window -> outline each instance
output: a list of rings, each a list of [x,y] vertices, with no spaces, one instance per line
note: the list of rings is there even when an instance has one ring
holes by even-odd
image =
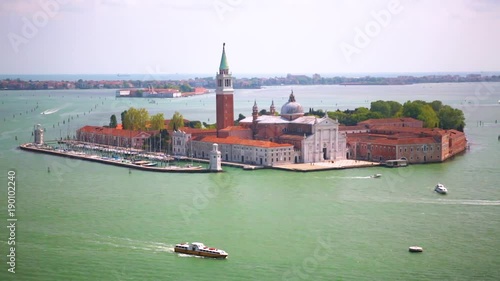
[[[219,79],[218,82],[218,87],[222,87],[222,79]]]

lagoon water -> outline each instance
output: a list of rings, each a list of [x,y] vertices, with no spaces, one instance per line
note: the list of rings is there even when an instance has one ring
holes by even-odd
[[[293,86],[297,101],[305,108],[332,110],[368,106],[373,100],[438,100],[463,110],[466,117],[466,132],[471,149],[445,163],[418,165],[397,169],[379,167],[307,173],[298,173],[270,170],[244,171],[240,169],[224,167],[225,172],[217,174],[166,174],[129,170],[124,168],[21,151],[15,148],[18,144],[31,141],[33,125],[40,123],[47,129],[46,139],[65,137],[84,125],[103,125],[109,122],[109,117],[131,107],[145,107],[152,113],[163,112],[168,119],[177,110],[187,119],[211,123],[215,122],[215,98],[213,93],[197,97],[158,100],[154,105],[146,99],[114,99],[114,90],[0,91],[0,170],[3,174],[0,202],[0,280],[402,280],[498,280],[500,276],[500,130],[500,83],[462,83],[458,84],[424,84],[401,86]],[[235,118],[240,113],[249,117],[254,100],[261,109],[268,109],[273,99],[278,109],[287,101],[292,86],[235,91]],[[8,273],[7,173],[11,168],[16,170],[16,274]],[[197,241],[226,250],[230,254],[227,260],[204,259],[173,254],[173,244],[186,241]],[[449,194],[444,196],[434,193],[433,188],[439,181],[449,188]],[[413,245],[423,246],[422,254],[410,254],[407,248]],[[383,175],[378,179],[369,178],[375,172]]]

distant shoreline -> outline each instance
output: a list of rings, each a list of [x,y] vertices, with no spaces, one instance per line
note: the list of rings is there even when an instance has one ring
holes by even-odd
[[[455,74],[431,75],[417,76],[403,75],[392,77],[378,77],[374,76],[352,77],[341,76],[327,77],[323,77],[319,74],[315,74],[311,76],[286,74],[286,76],[242,78],[234,78],[232,86],[236,89],[258,89],[268,86],[318,85],[332,85],[349,86],[372,85],[407,85],[427,83],[453,83],[476,82],[500,82],[500,74],[490,76],[472,73],[463,75]],[[191,87],[203,87],[209,89],[215,89],[215,81],[214,77],[200,77],[185,79],[147,79],[152,77],[143,76],[142,79],[136,79],[138,75],[121,75],[103,75],[100,80],[90,79],[85,80],[81,79],[73,80],[23,80],[19,78],[12,79],[8,78],[0,80],[0,90],[47,90],[70,89],[144,89],[151,86],[157,89],[178,88],[187,84]],[[123,79],[125,77],[130,79]]]

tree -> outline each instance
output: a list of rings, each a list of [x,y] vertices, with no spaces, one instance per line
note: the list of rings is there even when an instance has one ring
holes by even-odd
[[[116,115],[113,114],[110,118],[110,120],[109,127],[112,128],[116,128],[117,126],[117,120]]]
[[[240,113],[238,117],[237,122],[238,122],[246,118],[243,114]]]
[[[461,131],[463,131],[463,129],[465,125],[465,118],[462,110],[458,109],[455,109],[447,105],[443,105],[438,113],[440,128],[445,129],[455,129]]]
[[[443,106],[442,102],[437,100],[433,101],[430,104],[434,111],[437,113],[440,111]]]
[[[192,87],[189,84],[185,83],[181,85],[180,86],[179,88],[181,92],[192,92],[194,91]]]
[[[402,110],[402,106],[399,102],[393,101],[389,101],[386,103],[388,103],[391,109],[390,112],[390,117],[397,117],[397,116]]]
[[[175,131],[176,130],[180,128],[184,127],[184,119],[182,115],[178,112],[176,111],[173,115],[171,120],[169,123],[169,128]]]
[[[202,128],[202,125],[200,121],[189,121],[187,125],[187,126],[191,128],[195,128],[199,129]]]
[[[377,100],[379,101],[371,102],[370,112],[376,112],[380,113],[383,117],[387,118],[392,116],[391,111],[391,105],[387,102],[381,100]]]
[[[159,114],[152,115],[150,118],[150,129],[153,130],[160,130],[165,129],[165,119],[163,113],[157,113]]]
[[[128,110],[123,111],[121,114],[121,118],[122,128],[124,129],[128,129],[128,126],[130,125],[126,124],[125,123],[125,118],[127,111]]]
[[[421,106],[421,111],[417,118],[418,120],[422,120],[424,123],[424,127],[429,128],[434,128],[439,126],[439,119],[436,113],[429,104],[428,104]]]
[[[144,108],[136,109],[134,107],[130,107],[127,111],[125,115],[124,124],[124,129],[135,130],[146,130],[146,126],[149,120],[149,115],[148,111]]]
[[[418,117],[421,112],[421,104],[415,103],[416,102],[406,101],[403,106],[402,115],[405,117],[411,117],[417,119],[418,119]]]

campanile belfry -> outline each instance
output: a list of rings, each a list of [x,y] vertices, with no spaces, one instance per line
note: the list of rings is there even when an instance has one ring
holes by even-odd
[[[227,62],[225,50],[225,43],[223,43],[223,47],[221,60],[220,64],[219,71],[216,76],[216,111],[217,133],[218,136],[218,131],[227,127],[234,125],[234,109],[233,94],[234,92],[232,84],[232,77],[229,72],[229,68]]]

